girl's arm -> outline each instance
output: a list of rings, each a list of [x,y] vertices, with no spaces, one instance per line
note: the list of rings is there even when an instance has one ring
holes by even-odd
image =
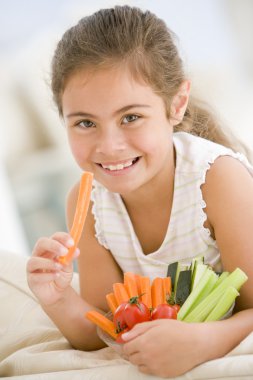
[[[105,344],[97,337],[95,325],[88,321],[84,316],[85,312],[91,309],[96,309],[104,311],[109,310],[106,301],[106,294],[111,292],[113,282],[122,282],[122,276],[119,268],[109,252],[96,241],[94,227],[94,220],[90,207],[88,213],[81,239],[79,245],[80,252],[78,265],[79,269],[80,283],[80,290],[81,296],[70,286],[64,291],[61,298],[56,303],[49,305],[41,305],[45,311],[73,346],[78,349],[87,350],[94,350],[105,346]],[[67,202],[67,215],[68,225],[71,226],[73,220],[78,193],[78,185],[76,185],[69,194]]]
[[[206,176],[206,182],[202,189],[204,199],[207,205],[206,210],[208,221],[212,227],[214,236],[218,245],[224,270],[231,272],[238,266],[248,275],[248,281],[243,285],[236,303],[236,310],[240,310],[253,308],[253,235],[252,231],[253,225],[253,178],[245,167],[238,161],[231,157],[225,156],[217,159],[211,167]]]

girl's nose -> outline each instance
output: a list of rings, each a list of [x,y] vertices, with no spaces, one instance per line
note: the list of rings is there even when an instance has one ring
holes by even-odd
[[[124,135],[124,132],[122,131],[118,128],[109,127],[102,130],[101,130],[97,138],[96,145],[96,152],[102,154],[107,155],[111,155],[117,152],[123,151],[125,149],[126,143]]]

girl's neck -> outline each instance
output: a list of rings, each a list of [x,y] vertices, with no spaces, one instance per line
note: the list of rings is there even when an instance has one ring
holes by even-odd
[[[174,188],[175,167],[176,157],[175,153],[175,149],[172,149],[171,157],[169,157],[168,164],[155,178],[147,183],[137,190],[131,193],[121,195],[122,199],[127,209],[132,207],[137,208],[143,208],[148,207],[149,209],[151,204],[157,208],[162,207],[167,204],[171,202],[172,203]]]
[[[175,152],[173,160],[173,152],[172,157],[169,161],[170,164],[165,167],[160,176],[157,177],[155,181],[151,181],[142,188],[126,197],[122,196],[123,201],[128,212],[129,217],[136,235],[142,248],[143,253],[147,255],[156,251],[159,249],[167,233],[170,220],[173,202],[175,167]]]

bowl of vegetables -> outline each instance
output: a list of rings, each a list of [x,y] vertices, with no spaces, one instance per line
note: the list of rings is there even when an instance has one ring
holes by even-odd
[[[104,315],[94,310],[88,311],[84,316],[97,325],[97,332],[99,337],[109,346],[122,355],[122,342],[121,335],[125,332],[131,330],[135,324],[163,318],[174,319],[191,323],[214,321],[231,317],[236,298],[242,285],[247,281],[247,276],[240,268],[236,268],[232,273],[226,272],[216,273],[211,267],[204,263],[203,256],[192,259],[191,266],[187,267],[178,262],[173,263],[168,266],[167,276],[163,278],[157,277],[152,281],[147,277],[128,272],[124,274],[124,279],[123,283],[117,283],[113,284],[113,292],[107,295],[106,298],[110,312]]]

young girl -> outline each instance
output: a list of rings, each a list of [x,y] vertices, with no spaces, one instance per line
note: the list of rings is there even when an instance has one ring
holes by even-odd
[[[249,277],[236,304],[236,312],[229,320],[191,324],[174,320],[159,320],[138,324],[125,336],[124,352],[132,363],[142,372],[164,377],[181,375],[200,363],[225,355],[253,330],[253,233],[253,169],[242,154],[234,152],[228,139],[209,114],[190,99],[190,82],[184,75],[182,64],[170,32],[164,22],[149,12],[126,6],[111,9],[104,9],[80,20],[78,24],[67,31],[57,46],[52,65],[52,89],[59,112],[65,123],[70,146],[75,159],[82,170],[93,172],[95,178],[91,204],[81,240],[77,251],[80,280],[80,295],[70,286],[73,270],[72,265],[62,266],[57,261],[58,257],[65,254],[74,243],[68,233],[58,232],[49,238],[41,238],[36,244],[27,268],[29,286],[45,311],[75,348],[83,350],[94,350],[105,347],[96,334],[96,327],[83,317],[85,312],[92,309],[107,311],[106,294],[112,291],[112,283],[122,282],[123,272],[130,271],[152,277],[166,276],[168,264],[179,260],[188,265],[196,255],[204,255],[205,261],[218,270],[232,271],[239,266]],[[78,192],[78,183],[70,191],[67,202],[67,214],[68,226],[72,224]]]

